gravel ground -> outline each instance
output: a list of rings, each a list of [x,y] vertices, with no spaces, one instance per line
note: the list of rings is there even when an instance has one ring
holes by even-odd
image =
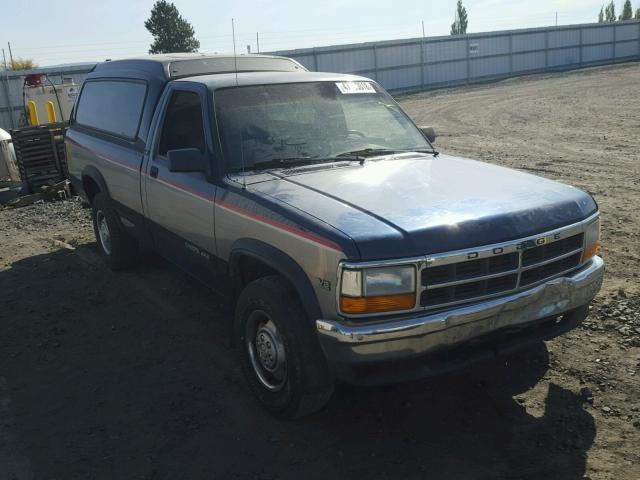
[[[226,301],[150,254],[135,271],[115,274],[105,268],[96,253],[88,212],[75,201],[55,202],[0,212],[0,479],[135,478],[378,478],[639,479],[640,475],[640,289],[638,280],[640,219],[640,65],[634,64],[556,75],[531,77],[494,84],[402,97],[400,102],[419,123],[433,124],[441,135],[437,143],[442,151],[518,168],[576,185],[593,193],[601,206],[607,280],[584,326],[527,352],[426,381],[369,389],[340,386],[326,410],[297,422],[279,422],[262,411],[247,390],[226,338],[230,311]]]

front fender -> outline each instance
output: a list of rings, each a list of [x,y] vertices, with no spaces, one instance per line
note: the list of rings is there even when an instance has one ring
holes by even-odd
[[[320,305],[308,276],[295,260],[284,252],[268,244],[255,239],[239,239],[233,244],[229,260],[229,272],[234,279],[238,277],[241,256],[249,256],[264,263],[287,279],[297,293],[310,321],[314,322],[322,316]]]

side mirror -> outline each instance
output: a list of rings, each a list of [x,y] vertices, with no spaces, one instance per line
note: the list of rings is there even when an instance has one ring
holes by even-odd
[[[429,141],[429,142],[434,143],[438,135],[436,133],[434,128],[430,126],[421,126],[419,128]]]
[[[178,149],[170,150],[166,153],[168,161],[168,170],[171,172],[201,172],[206,173],[207,169],[207,161],[206,156],[202,154],[200,150],[196,148],[185,148],[183,149]]]

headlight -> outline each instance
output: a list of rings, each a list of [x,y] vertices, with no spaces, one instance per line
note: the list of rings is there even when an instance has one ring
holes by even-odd
[[[583,263],[590,259],[599,253],[601,248],[600,235],[600,219],[599,217],[586,227],[585,234],[585,247],[582,258],[581,262]]]
[[[343,314],[365,314],[407,310],[411,309],[415,306],[416,298],[416,272],[414,266],[399,266],[395,267],[379,267],[355,270],[351,269],[343,269],[341,282],[340,309]]]

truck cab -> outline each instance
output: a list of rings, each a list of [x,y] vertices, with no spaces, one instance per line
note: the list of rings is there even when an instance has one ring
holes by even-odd
[[[559,335],[581,323],[602,282],[604,265],[599,256],[599,213],[593,197],[573,187],[486,163],[443,155],[434,146],[434,129],[418,127],[378,83],[360,76],[311,72],[289,58],[265,56],[166,55],[99,64],[84,83],[66,138],[69,172],[74,186],[92,210],[98,248],[112,269],[131,268],[141,245],[149,246],[209,286],[224,288],[235,301],[233,336],[248,383],[262,404],[276,415],[289,418],[311,413],[326,404],[336,379],[358,384],[387,383],[434,374]]]

